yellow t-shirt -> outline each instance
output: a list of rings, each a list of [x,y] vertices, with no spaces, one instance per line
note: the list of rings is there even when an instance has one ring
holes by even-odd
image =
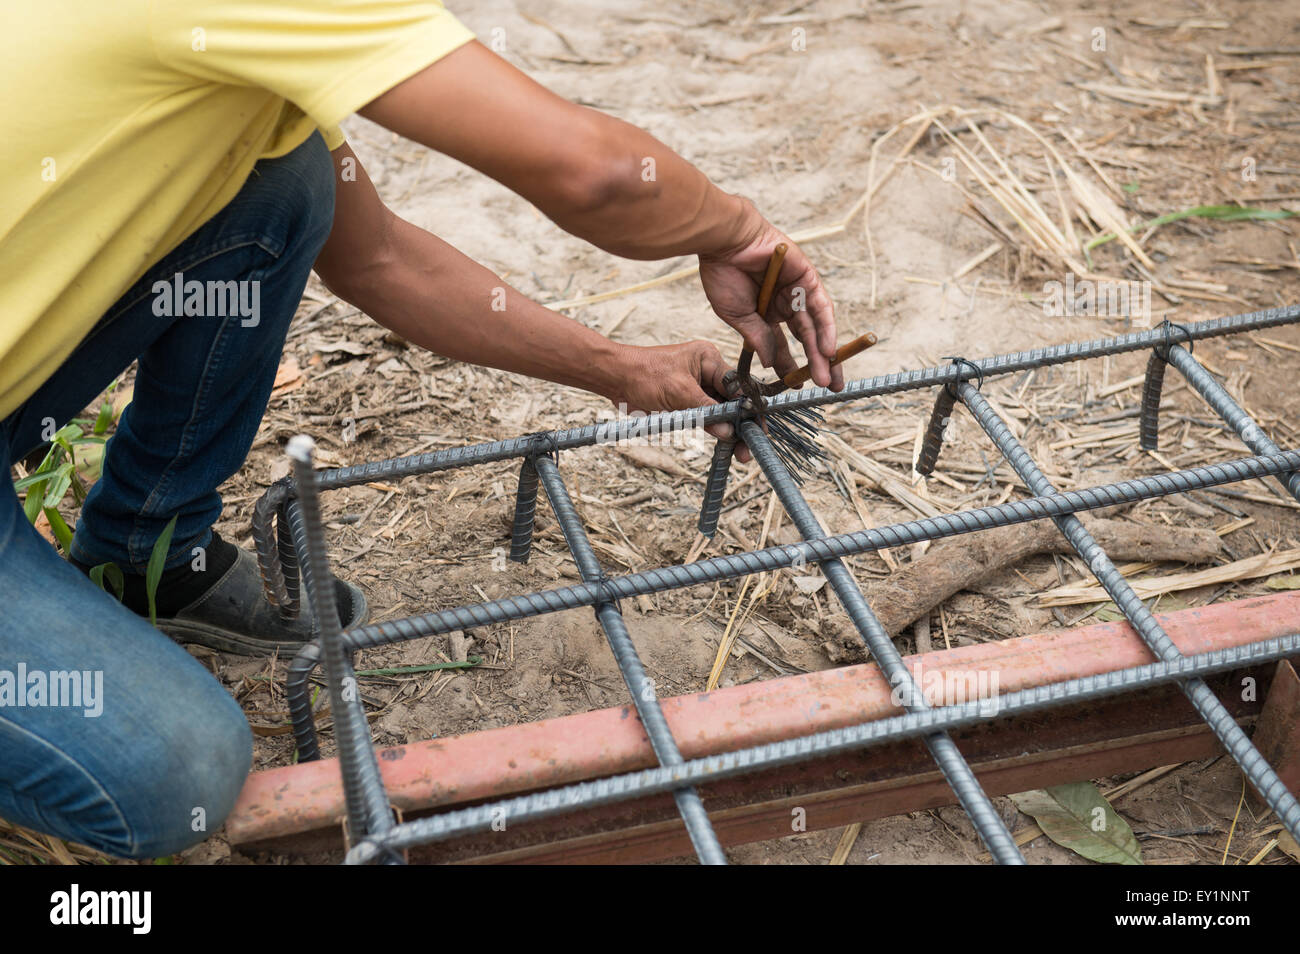
[[[352,112],[474,37],[435,0],[33,0],[10,6],[0,41],[0,99],[4,104],[4,175],[0,177],[0,419],[13,411],[53,373],[111,305],[152,265],[231,201],[258,158],[285,155],[320,127],[331,150],[343,142],[337,124]]]

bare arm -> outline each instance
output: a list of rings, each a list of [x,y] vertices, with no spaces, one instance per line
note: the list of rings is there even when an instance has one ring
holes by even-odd
[[[755,311],[758,287],[770,253],[779,241],[789,246],[771,310],[771,321],[787,323],[807,352],[816,384],[842,387],[842,373],[827,364],[835,349],[833,303],[805,254],[743,199],[719,190],[697,169],[646,132],[597,111],[573,104],[549,92],[481,45],[470,42],[379,97],[360,111],[363,115],[400,134],[469,164],[531,201],[561,227],[613,253],[631,258],[662,258],[691,253],[700,256],[702,284],[716,313],[744,336],[764,364],[784,373],[796,366],[779,329],[763,322]]]
[[[720,395],[725,363],[714,347],[702,341],[651,349],[618,344],[516,292],[491,272],[435,236],[398,217],[384,205],[358,160],[347,181],[336,174],[336,208],[333,228],[314,268],[330,290],[415,344],[454,359],[497,368],[588,390],[635,410],[679,409],[707,404]],[[343,160],[357,158],[346,144],[333,153],[337,173]]]

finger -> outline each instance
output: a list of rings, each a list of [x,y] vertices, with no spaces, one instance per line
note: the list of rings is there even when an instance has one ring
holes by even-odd
[[[761,364],[765,367],[771,367],[775,354],[775,347],[770,327],[758,318],[757,313],[752,314],[732,323],[733,328],[740,333],[745,343],[755,354]]]
[[[819,348],[817,337],[817,330],[810,315],[806,312],[799,312],[791,317],[789,323],[792,331],[800,342],[805,353],[813,382],[821,387],[827,387],[831,382],[831,370],[828,358]]]
[[[737,442],[734,452],[736,459],[743,463],[748,463],[753,459],[751,452],[743,442]]]
[[[725,400],[727,396],[725,377],[730,369],[716,347],[707,342],[700,342],[698,354],[699,370],[699,378],[706,392],[712,397],[719,400]]]
[[[798,368],[799,364],[792,354],[784,333],[779,325],[773,327],[774,337],[777,342],[775,360],[771,366],[780,375],[784,375]]]
[[[817,349],[828,359],[834,355],[836,348],[836,333],[833,303],[815,268],[801,248],[791,245],[786,257],[782,277],[789,284],[789,293],[793,294],[795,288],[803,288],[803,309],[809,313],[817,330]]]
[[[734,427],[731,423],[723,422],[718,422],[706,426],[705,431],[718,440],[729,441],[734,439],[735,431]]]
[[[817,337],[819,349],[828,359],[834,355],[837,347],[837,331],[834,315],[833,303],[827,290],[814,275],[815,287],[811,289],[808,296],[807,309],[817,330]]]

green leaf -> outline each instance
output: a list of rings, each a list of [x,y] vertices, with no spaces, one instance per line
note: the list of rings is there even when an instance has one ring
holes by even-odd
[[[45,507],[44,513],[59,544],[64,553],[68,553],[73,537],[73,532],[55,508]]]
[[[98,480],[102,474],[102,468],[105,446],[101,440],[100,442],[85,444],[79,443],[81,451],[78,457],[77,466],[78,471],[82,477],[91,482]]]
[[[1100,863],[1138,865],[1143,863],[1140,847],[1130,827],[1114,810],[1091,782],[1078,782],[1009,796],[1021,811],[1032,816],[1048,837],[1058,844],[1086,858]]]
[[[1094,618],[1099,621],[1104,622],[1122,621],[1126,618],[1124,615],[1113,602],[1107,602],[1093,614]]]
[[[107,432],[108,428],[114,421],[114,414],[113,403],[106,401],[102,404],[92,429],[95,435],[102,435]]]
[[[106,577],[118,600],[121,601],[124,597],[124,578],[122,572],[118,566],[110,561],[93,567],[89,571],[89,578],[101,588],[107,591],[104,581]]]
[[[28,492],[24,502],[24,511],[28,522],[34,525],[42,509],[43,495],[43,486],[38,488],[34,488]]]
[[[1295,212],[1282,209],[1264,209],[1232,205],[1203,205],[1163,215],[1128,229],[1130,234],[1189,218],[1199,218],[1226,221],[1257,220],[1275,220],[1288,218],[1300,214]],[[1086,243],[1085,252],[1116,239],[1115,233],[1106,233]]]
[[[178,517],[174,516],[166,526],[153,547],[146,571],[146,591],[150,620],[151,624],[156,625],[156,591],[163,572],[171,540]]]
[[[70,460],[60,465],[50,478],[45,487],[42,506],[46,508],[56,507],[67,491],[71,483],[74,467]]]
[[[15,490],[20,490],[48,480],[49,476],[49,472],[35,472],[12,483]]]
[[[51,439],[53,443],[60,444],[67,444],[73,440],[83,436],[84,432],[81,426],[75,422],[70,422],[55,432]]]

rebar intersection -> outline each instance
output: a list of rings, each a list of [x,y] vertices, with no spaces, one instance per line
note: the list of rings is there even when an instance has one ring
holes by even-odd
[[[1077,512],[1270,475],[1300,500],[1300,452],[1280,450],[1180,343],[1300,322],[1300,305],[1083,342],[849,382],[841,393],[810,389],[773,398],[768,413],[941,385],[917,470],[927,474],[940,456],[943,426],[960,400],[1035,496],[1029,499],[827,537],[770,440],[736,402],[317,472],[310,468],[310,443],[291,442],[294,478],[273,485],[254,510],[254,536],[268,598],[287,616],[297,615],[300,576],[316,619],[333,621],[292,661],[286,685],[300,761],[320,758],[307,683],[317,663],[324,660],[336,730],[352,844],[348,862],[396,861],[409,846],[614,801],[671,790],[701,862],[726,863],[695,785],[713,780],[906,737],[921,736],[995,862],[1023,863],[1023,857],[947,729],[1175,680],[1289,831],[1300,838],[1300,805],[1201,678],[1207,674],[1290,655],[1300,650],[1300,636],[1184,658],[1075,516]],[[396,824],[386,799],[350,660],[357,649],[585,606],[593,606],[661,767]],[[818,563],[877,663],[901,693],[908,715],[701,759],[683,761],[617,606],[619,599],[803,564]],[[961,705],[931,708],[840,557],[1042,518],[1053,519],[1160,662],[1151,665],[1046,686]],[[583,580],[581,584],[479,603],[339,632],[331,587],[314,585],[329,576],[319,512],[319,490],[522,457],[509,556],[520,563],[528,558],[538,487],[545,491]],[[602,570],[559,472],[559,450],[696,426],[732,419],[805,541],[609,578]],[[977,388],[985,377],[1149,347],[1152,351],[1140,420],[1144,448],[1156,433],[1161,380],[1167,363],[1175,367],[1258,456],[1063,493],[1056,491]],[[708,535],[715,529],[732,454],[724,443],[713,456],[699,528]]]

